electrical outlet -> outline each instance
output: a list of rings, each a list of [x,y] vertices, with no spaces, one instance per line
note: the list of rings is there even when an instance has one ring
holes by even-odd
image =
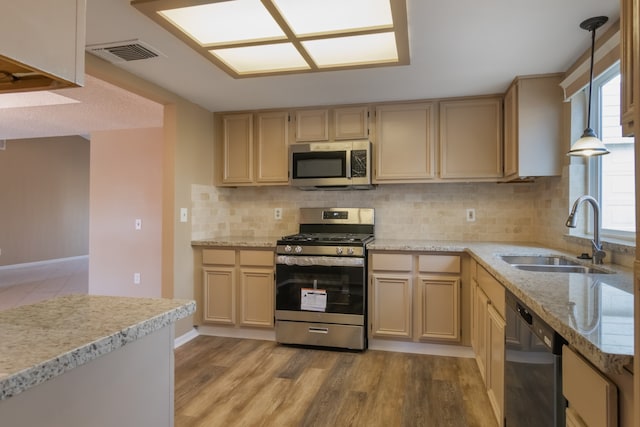
[[[476,220],[476,216],[475,209],[467,209],[466,212],[466,218],[467,222],[475,222]]]
[[[282,220],[283,211],[282,208],[275,208],[274,212],[274,216],[275,220]]]
[[[188,209],[186,208],[180,208],[180,222],[184,223],[188,222]]]
[[[142,220],[140,219],[136,219],[135,222],[135,230],[141,230],[142,226]]]
[[[140,284],[141,282],[141,277],[140,273],[134,273],[134,275],[133,280],[134,284]]]

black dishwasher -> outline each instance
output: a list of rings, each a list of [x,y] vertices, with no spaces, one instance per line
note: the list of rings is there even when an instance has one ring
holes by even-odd
[[[562,394],[561,358],[562,346],[566,341],[556,332],[511,293],[507,292],[506,297],[505,388],[505,427],[564,427],[566,402]]]

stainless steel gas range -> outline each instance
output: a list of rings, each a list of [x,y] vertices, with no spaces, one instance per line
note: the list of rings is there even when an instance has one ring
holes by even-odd
[[[280,343],[333,347],[361,350],[367,348],[367,286],[366,245],[374,239],[374,210],[367,208],[301,208],[299,233],[284,237],[277,242],[276,257],[276,341]]]

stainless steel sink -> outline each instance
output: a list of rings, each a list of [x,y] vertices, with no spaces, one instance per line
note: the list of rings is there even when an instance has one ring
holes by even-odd
[[[564,273],[593,274],[611,274],[612,272],[603,268],[582,264],[581,263],[560,255],[534,255],[530,256],[522,255],[503,255],[501,258],[515,268],[526,271],[539,272]]]
[[[512,265],[518,264],[535,265],[583,265],[578,262],[559,255],[504,255],[500,257],[508,263]]]

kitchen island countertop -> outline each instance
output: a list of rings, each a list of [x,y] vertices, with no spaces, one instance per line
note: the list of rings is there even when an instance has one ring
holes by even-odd
[[[377,239],[366,247],[370,250],[428,252],[467,252],[507,289],[527,305],[561,335],[575,348],[603,372],[619,372],[632,365],[634,349],[633,298],[633,274],[632,269],[606,263],[603,267],[614,274],[588,274],[533,272],[516,269],[500,258],[501,255],[543,255],[556,254],[575,259],[575,255],[533,244],[461,242],[446,241]]]
[[[0,401],[10,398],[42,383],[135,341],[190,315],[195,311],[195,301],[181,300],[80,295],[69,295],[48,300],[35,304],[22,306],[0,312]]]

